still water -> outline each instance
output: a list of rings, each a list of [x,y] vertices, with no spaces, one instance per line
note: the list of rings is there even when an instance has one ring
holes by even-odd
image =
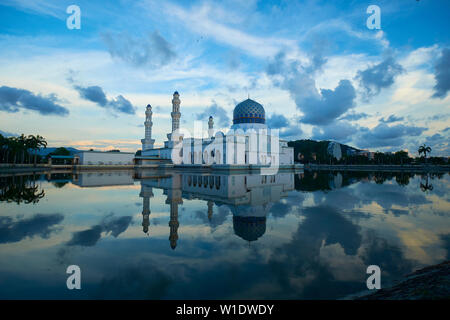
[[[450,258],[450,176],[446,174],[428,176],[408,173],[371,173],[289,172],[268,176],[248,174],[205,174],[199,173],[146,171],[132,172],[113,171],[75,174],[67,173],[51,173],[0,178],[0,298],[115,299],[338,299],[366,290],[367,266],[378,265],[381,269],[381,286],[386,286],[420,267],[439,263]],[[70,264],[81,267],[81,290],[68,290],[66,269]]]

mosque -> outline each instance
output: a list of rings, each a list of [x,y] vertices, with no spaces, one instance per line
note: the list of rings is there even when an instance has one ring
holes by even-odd
[[[171,116],[172,120],[172,129],[162,147],[154,148],[155,141],[152,137],[152,105],[146,105],[145,136],[142,140],[142,151],[139,159],[142,164],[158,161],[171,163],[183,166],[209,166],[213,168],[234,167],[277,167],[294,168],[294,155],[293,148],[288,146],[287,141],[279,139],[278,130],[269,128],[266,124],[264,107],[259,103],[249,98],[236,105],[233,114],[233,125],[226,133],[214,130],[214,120],[212,114],[208,120],[208,132],[201,132],[201,137],[193,136],[186,128],[180,128],[180,120],[181,116],[180,107],[181,102],[179,93],[175,91],[173,95]]]

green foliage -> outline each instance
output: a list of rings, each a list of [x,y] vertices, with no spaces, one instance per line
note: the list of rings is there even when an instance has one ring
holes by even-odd
[[[48,154],[48,156],[55,155],[67,156],[71,155],[70,151],[63,147],[60,147],[58,148],[54,151]]]
[[[43,137],[38,135],[36,136],[31,135],[27,136],[23,134],[17,137],[5,137],[0,134],[0,162],[5,163],[17,163],[18,161],[21,163],[31,163],[31,158],[34,157],[34,162],[36,165],[37,157],[37,150],[41,148],[46,148],[47,143]],[[33,153],[29,151],[33,151]]]
[[[423,156],[415,159],[410,157],[407,151],[402,150],[392,153],[375,152],[372,158],[365,155],[354,153],[361,150],[342,144],[341,145],[342,157],[339,161],[327,153],[329,141],[299,140],[287,142],[289,146],[294,148],[294,161],[306,164],[310,163],[317,164],[349,164],[360,165],[369,164],[392,165],[399,165],[414,164],[429,163],[437,165],[444,165],[449,164],[449,158],[437,157],[433,157],[427,158],[427,156],[432,150],[430,146],[423,145],[418,148],[419,155],[423,154]]]

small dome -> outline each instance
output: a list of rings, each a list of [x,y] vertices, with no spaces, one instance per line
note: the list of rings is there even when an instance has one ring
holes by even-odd
[[[178,91],[176,91],[175,90],[174,95],[179,95]]]
[[[248,99],[236,105],[233,114],[233,124],[246,123],[260,123],[265,124],[265,111],[262,105],[255,101],[250,99]]]

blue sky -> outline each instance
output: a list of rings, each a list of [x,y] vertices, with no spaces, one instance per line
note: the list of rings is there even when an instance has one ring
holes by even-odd
[[[161,146],[170,127],[171,96],[174,90],[180,91],[182,124],[189,129],[195,119],[206,122],[208,112],[216,117],[216,127],[223,130],[230,127],[234,105],[248,96],[264,105],[268,122],[271,126],[280,128],[283,139],[309,138],[334,140],[361,148],[384,151],[404,149],[415,155],[418,144],[426,143],[432,146],[434,155],[449,155],[450,78],[449,19],[450,5],[448,1],[411,0],[393,1],[219,1],[45,1],[5,0],[0,7],[0,131],[11,134],[42,134],[52,147],[61,145],[102,150],[116,148],[129,152],[139,149],[142,136],[145,106],[150,103],[154,108],[153,134],[157,144]],[[68,30],[66,8],[74,3],[81,8],[81,30]],[[367,29],[368,5],[379,5],[381,12],[381,30]]]

